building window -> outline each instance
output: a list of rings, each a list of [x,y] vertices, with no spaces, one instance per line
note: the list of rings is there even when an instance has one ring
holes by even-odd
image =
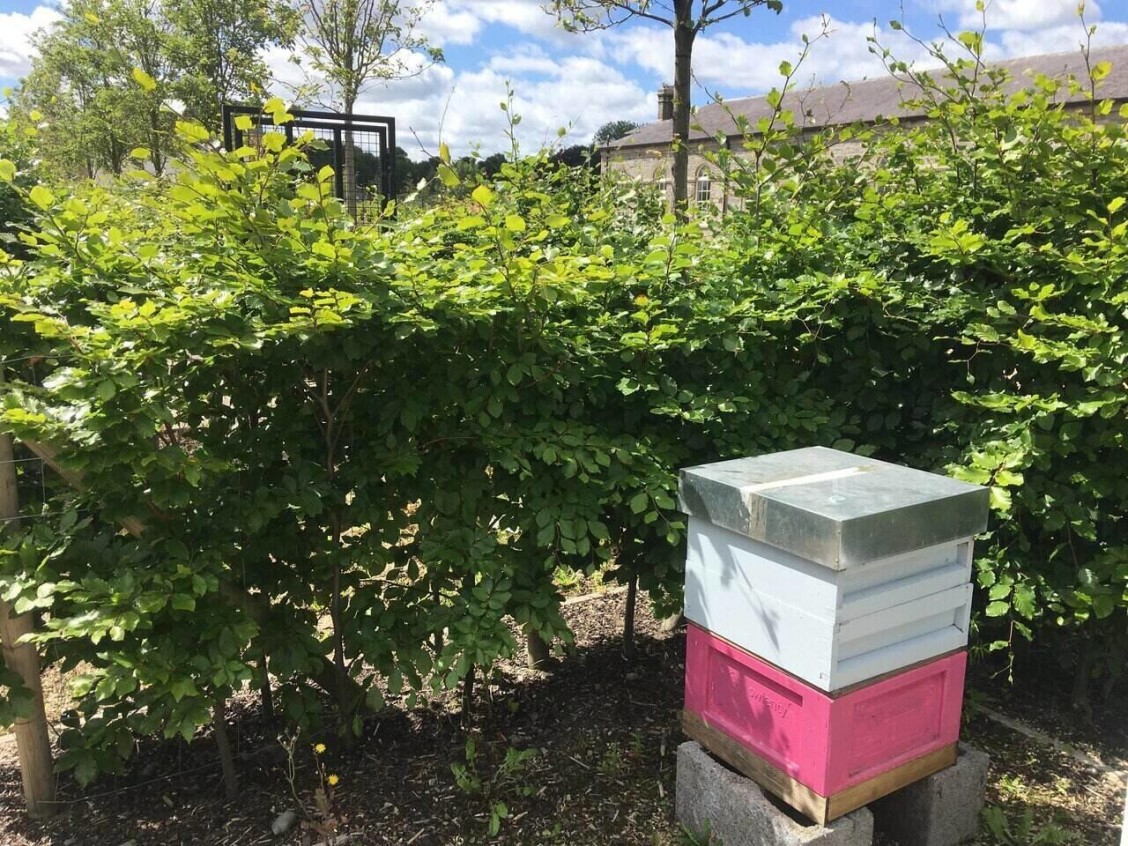
[[[695,183],[695,202],[700,203],[709,202],[711,198],[711,178],[707,170],[702,170],[698,172]]]

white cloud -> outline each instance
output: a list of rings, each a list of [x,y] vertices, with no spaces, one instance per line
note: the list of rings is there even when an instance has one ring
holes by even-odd
[[[523,118],[515,130],[522,147],[530,152],[546,144],[587,143],[597,128],[608,121],[622,118],[642,121],[651,118],[652,104],[649,94],[615,68],[593,57],[572,55],[554,58],[536,46],[526,45],[509,54],[490,57],[480,68],[457,71],[446,65],[431,66],[415,77],[367,86],[356,106],[357,112],[395,116],[397,124],[397,141],[414,159],[437,153],[440,141],[445,141],[455,155],[464,155],[478,145],[485,154],[508,147],[508,118],[499,105],[506,100],[506,82],[514,89],[514,111]],[[291,90],[299,84],[317,79],[289,63],[284,51],[271,51],[265,56],[277,79]],[[568,131],[562,141],[556,135],[561,127]]]
[[[802,38],[805,34],[812,42],[809,55],[798,70],[794,81],[802,85],[832,84],[842,80],[855,80],[885,73],[880,58],[871,51],[868,38],[876,35],[881,45],[892,48],[897,58],[908,62],[921,61],[925,51],[900,34],[868,23],[845,22],[828,19],[828,36],[817,38],[822,29],[821,17],[799,19],[791,25],[791,39],[773,42],[748,41],[729,31],[706,32],[698,37],[694,50],[694,76],[700,88],[709,93],[719,93],[731,97],[763,92],[781,84],[780,65],[785,60],[795,65],[802,50]],[[621,61],[630,61],[651,72],[658,80],[672,81],[672,40],[669,30],[655,27],[636,26],[605,34],[608,44],[602,54],[616,54]]]
[[[537,65],[535,77],[504,72],[491,66],[458,74],[447,89],[432,91],[431,96],[397,100],[397,125],[402,145],[414,157],[437,152],[439,141],[445,141],[456,154],[463,154],[478,145],[486,154],[507,147],[508,115],[499,107],[506,99],[507,82],[515,94],[512,112],[521,116],[521,123],[514,129],[522,147],[530,152],[548,144],[587,143],[598,127],[610,120],[622,118],[640,120],[650,117],[649,95],[613,68],[590,57],[564,57],[552,67],[543,62]],[[566,129],[566,138],[558,141],[558,129]],[[387,90],[392,93],[400,83],[390,83]]]
[[[29,14],[16,12],[0,13],[0,77],[19,77],[24,75],[30,70],[34,49],[31,43],[31,38],[34,33],[58,20],[61,16],[57,10],[49,6],[39,5]]]
[[[437,3],[423,16],[416,32],[434,46],[443,47],[449,45],[459,45],[472,44],[482,29],[482,19],[469,10],[460,9],[449,3]]]
[[[981,27],[985,17],[988,32],[1007,30],[1030,31],[1059,26],[1077,21],[1078,0],[988,0],[984,14],[976,9],[976,0],[939,0],[931,4],[933,9],[937,13],[955,12],[960,28],[977,29]],[[1096,1],[1090,0],[1085,3],[1085,19],[1091,22],[1100,19],[1102,10]]]
[[[502,24],[545,41],[561,44],[572,42],[578,37],[567,33],[557,25],[556,17],[544,11],[545,0],[446,0],[445,4],[457,13],[472,15],[482,22],[488,24]]]
[[[551,75],[559,71],[559,62],[551,57],[543,50],[534,44],[519,45],[512,53],[494,55],[488,60],[487,68],[503,74],[520,74],[527,73],[545,75]]]
[[[1001,34],[1000,42],[1007,56],[1021,56],[1063,52],[1077,52],[1085,40],[1085,31],[1075,23],[1031,31],[1008,31]],[[1108,46],[1128,43],[1128,23],[1108,21],[1098,25],[1091,42],[1093,47]]]

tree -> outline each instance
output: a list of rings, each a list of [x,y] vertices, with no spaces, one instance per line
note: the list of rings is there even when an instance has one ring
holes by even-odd
[[[639,127],[637,123],[632,121],[620,119],[610,121],[602,125],[594,134],[592,143],[597,146],[604,146],[629,134]]]
[[[691,107],[691,91],[692,51],[696,37],[704,29],[739,15],[749,16],[755,7],[764,6],[777,12],[782,11],[782,0],[552,0],[550,8],[568,31],[590,31],[617,26],[635,18],[656,22],[672,28],[674,36],[674,108],[672,138],[673,154],[674,209],[679,216],[685,215],[688,188],[689,126]]]
[[[100,172],[122,173],[131,150],[142,146],[154,172],[161,173],[174,146],[172,133],[173,113],[164,106],[169,99],[181,100],[185,116],[217,130],[223,101],[250,97],[265,87],[268,72],[259,54],[266,45],[290,43],[297,22],[293,10],[275,0],[114,0],[71,0],[62,9],[62,19],[36,36],[37,57],[15,100],[16,114],[40,113],[45,124],[39,148],[50,166],[65,175],[95,176]]]
[[[0,159],[11,161],[17,170],[11,175],[11,182],[0,181],[0,250],[21,258],[26,254],[26,246],[18,240],[18,232],[31,221],[32,213],[25,203],[21,191],[30,190],[37,180],[37,174],[32,163],[33,155],[32,144],[33,134],[10,120],[0,119]]]
[[[166,10],[173,27],[173,37],[169,46],[179,72],[176,88],[177,97],[184,103],[186,116],[199,121],[214,132],[219,132],[223,104],[239,100],[258,100],[268,83],[269,71],[261,56],[263,49],[273,45],[291,47],[299,20],[294,9],[280,0],[248,0],[238,3],[227,0],[168,0]]]
[[[68,175],[96,176],[100,172],[122,173],[130,148],[143,145],[146,133],[134,100],[137,85],[129,78],[132,67],[126,45],[135,40],[122,32],[137,23],[124,3],[103,3],[98,0],[73,0],[62,8],[62,18],[52,27],[38,33],[34,41],[38,53],[29,75],[23,81],[14,103],[16,113],[29,116],[34,111],[40,112],[45,124],[39,146],[49,169]]]
[[[407,78],[419,74],[425,66],[415,67],[409,58],[421,49],[432,63],[444,60],[441,50],[430,46],[417,31],[420,21],[435,0],[300,0],[303,23],[302,39],[313,60],[313,66],[325,76],[333,106],[345,114],[352,112],[363,88],[369,81]],[[347,204],[351,213],[355,214],[357,204],[354,147],[351,130],[346,129],[344,175]]]

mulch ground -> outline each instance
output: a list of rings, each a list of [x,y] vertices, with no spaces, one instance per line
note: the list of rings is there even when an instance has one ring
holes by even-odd
[[[477,843],[672,846],[688,843],[672,815],[684,651],[684,632],[665,633],[640,604],[636,659],[625,661],[619,644],[624,594],[611,593],[566,606],[565,613],[576,635],[576,649],[545,674],[506,662],[480,690],[473,721],[474,754],[470,762],[453,695],[410,709],[396,702],[368,722],[362,743],[346,754],[329,734],[302,738],[295,746],[293,791],[287,777],[290,762],[275,728],[262,718],[253,697],[232,706],[233,734],[239,753],[241,795],[237,801],[226,801],[211,738],[142,744],[125,774],[79,790],[70,778],[60,779],[59,796],[66,810],[48,823],[29,822],[21,812],[20,782],[13,744],[0,742],[0,844],[7,846],[94,846],[303,844],[332,843],[433,846]],[[1104,703],[1079,721],[1055,695],[1013,697],[1005,686],[987,677],[974,681],[990,693],[991,707],[1068,741],[1076,754],[1057,750],[982,715],[969,719],[963,738],[993,755],[988,803],[1000,807],[1014,835],[1009,842],[985,831],[978,843],[1070,843],[1116,846],[1125,785],[1116,776],[1078,760],[1099,758],[1110,765],[1128,758],[1128,745],[1117,714],[1124,701]],[[339,781],[327,803],[317,809],[318,760]],[[283,812],[300,808],[294,792],[307,810],[284,835],[272,835],[271,826]],[[491,812],[504,811],[496,837],[489,834]],[[460,785],[450,765],[467,768]],[[327,752],[315,757],[312,745],[325,742]],[[1115,721],[1115,731],[1101,727],[1103,720]]]

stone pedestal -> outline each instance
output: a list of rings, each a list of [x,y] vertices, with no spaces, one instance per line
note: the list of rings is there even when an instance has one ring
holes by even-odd
[[[676,815],[680,823],[696,835],[709,831],[714,841],[727,846],[871,846],[873,839],[873,819],[869,810],[862,808],[823,826],[801,823],[768,799],[755,782],[726,768],[715,760],[696,743],[691,741],[679,745],[677,754]]]
[[[958,760],[955,765],[925,778],[873,802],[868,808],[872,811],[875,830],[896,840],[900,846],[956,846],[974,839],[978,831],[980,814],[984,801],[989,755],[960,743]]]

